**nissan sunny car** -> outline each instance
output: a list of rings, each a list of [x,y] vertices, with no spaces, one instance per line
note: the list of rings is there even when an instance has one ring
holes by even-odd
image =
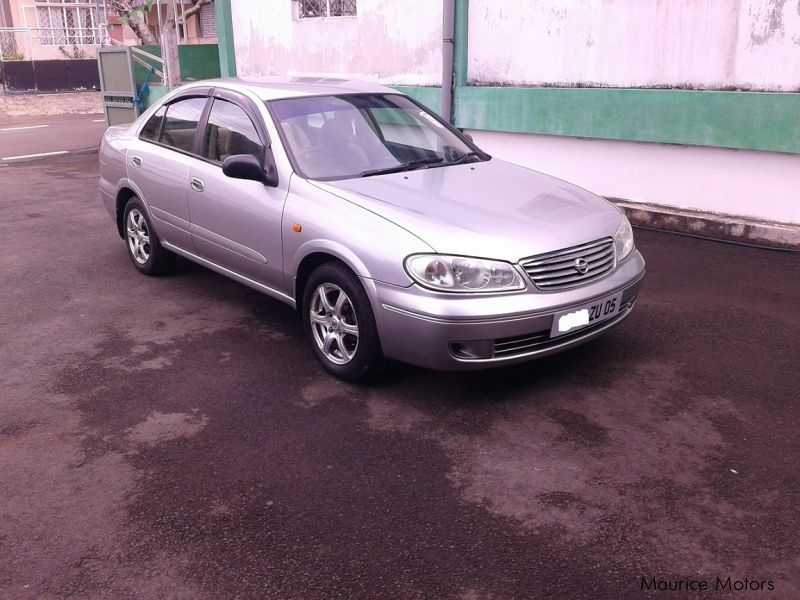
[[[583,343],[614,327],[630,314],[643,280],[646,264],[635,246],[631,226],[621,211],[604,199],[561,180],[492,157],[426,107],[390,88],[346,80],[289,78],[262,81],[222,80],[200,82],[181,87],[154,104],[133,124],[108,128],[100,147],[100,192],[135,267],[147,276],[167,273],[177,254],[295,307],[300,313],[313,351],[322,366],[339,378],[356,381],[373,374],[386,358],[436,369],[477,369],[529,360]]]

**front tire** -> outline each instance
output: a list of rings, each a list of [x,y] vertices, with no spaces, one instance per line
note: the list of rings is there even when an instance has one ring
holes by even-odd
[[[124,234],[129,257],[134,265],[141,273],[152,276],[165,274],[170,271],[174,263],[175,255],[162,247],[150,221],[143,203],[139,198],[134,196],[129,200],[125,206],[123,218]]]
[[[368,378],[379,370],[384,361],[374,317],[367,294],[356,275],[341,263],[331,262],[318,267],[310,276],[305,286],[302,310],[304,325],[317,359],[326,370],[338,378],[349,381],[361,381]]]

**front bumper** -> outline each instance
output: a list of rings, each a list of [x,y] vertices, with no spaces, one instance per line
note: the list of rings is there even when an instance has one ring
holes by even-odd
[[[593,339],[625,319],[630,313],[643,282],[646,264],[637,250],[607,276],[586,286],[554,292],[535,292],[530,284],[525,292],[496,295],[460,295],[431,292],[414,285],[404,288],[372,281],[368,286],[373,297],[374,310],[384,355],[399,361],[439,370],[471,370],[521,362],[562,351]],[[615,294],[622,291],[621,311],[611,319],[553,339],[549,336],[555,313],[579,307],[597,299]]]

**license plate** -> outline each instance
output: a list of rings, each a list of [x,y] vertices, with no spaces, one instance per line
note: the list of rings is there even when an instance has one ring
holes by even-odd
[[[611,318],[619,312],[622,296],[622,292],[614,295],[591,302],[582,307],[559,313],[554,314],[550,337],[555,337],[584,328]]]

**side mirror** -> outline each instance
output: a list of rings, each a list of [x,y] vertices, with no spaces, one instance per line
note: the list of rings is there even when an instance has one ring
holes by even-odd
[[[269,164],[265,167],[262,166],[255,156],[248,154],[231,155],[223,161],[222,168],[223,172],[226,176],[237,179],[249,180],[261,182],[265,185],[273,187],[277,186],[278,182],[277,174],[274,165]]]
[[[466,133],[462,133],[463,136],[469,141],[474,143],[473,137],[470,134]]]

